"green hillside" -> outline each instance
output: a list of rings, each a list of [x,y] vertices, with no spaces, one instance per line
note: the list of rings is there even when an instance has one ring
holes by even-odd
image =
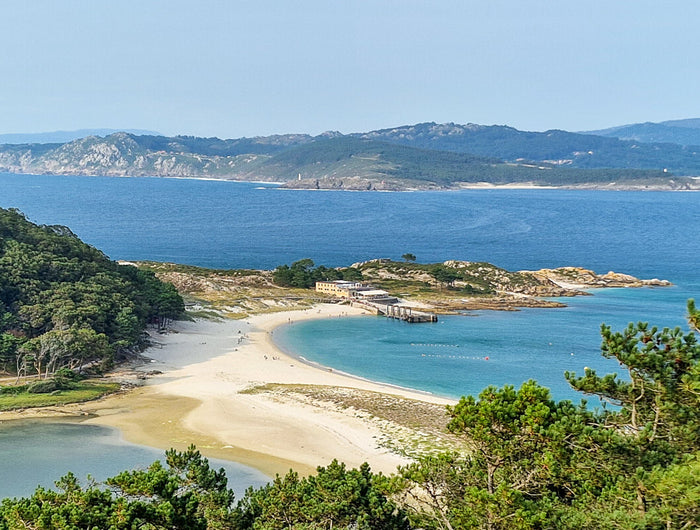
[[[601,130],[589,131],[582,133],[603,136],[648,143],[671,143],[686,146],[691,145],[700,146],[700,119],[685,119],[668,121],[657,123],[648,122],[624,125]]]
[[[105,366],[140,347],[145,324],[179,316],[184,310],[183,301],[172,285],[162,283],[151,273],[115,263],[98,250],[80,241],[68,228],[61,226],[39,226],[30,222],[18,211],[0,209],[0,368],[3,372],[47,378],[63,368],[78,370],[94,362]]]
[[[663,171],[618,169],[606,170],[583,170],[546,164],[505,163],[497,158],[445,151],[427,150],[371,140],[344,136],[328,140],[317,141],[284,151],[272,157],[256,168],[256,172],[267,177],[288,180],[300,172],[303,179],[311,179],[359,177],[369,179],[388,180],[421,186],[452,187],[462,183],[472,183],[485,182],[495,184],[533,182],[545,185],[565,185],[587,183],[605,183],[613,181],[658,179],[666,176]]]
[[[0,171],[35,174],[190,177],[256,181],[261,180],[288,182],[288,187],[356,189],[458,188],[462,185],[478,183],[503,184],[531,183],[556,186],[600,186],[657,187],[667,189],[696,189],[700,182],[694,179],[679,179],[678,175],[700,175],[700,156],[693,148],[667,144],[644,144],[597,136],[551,131],[544,133],[523,132],[509,127],[426,123],[352,135],[325,133],[316,137],[298,134],[226,140],[185,136],[170,137],[117,133],[102,137],[92,136],[62,144],[0,145]]]
[[[494,126],[424,123],[358,134],[355,136],[415,147],[447,151],[472,153],[477,155],[497,157],[507,161],[530,160],[538,163],[547,162],[558,165],[586,169],[621,168],[638,169],[665,169],[679,175],[700,175],[700,147],[692,147],[662,143],[643,143],[636,141],[556,130],[541,132],[520,131],[508,126]]]

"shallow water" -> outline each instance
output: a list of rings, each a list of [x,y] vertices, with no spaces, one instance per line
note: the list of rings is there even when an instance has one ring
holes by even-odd
[[[685,301],[689,292],[679,287],[672,288],[596,290],[593,296],[567,299],[568,307],[560,309],[526,309],[516,312],[478,311],[469,316],[441,316],[438,323],[411,324],[381,317],[334,319],[301,322],[286,326],[275,332],[274,338],[280,347],[307,360],[370,379],[454,398],[469,394],[476,395],[487,386],[509,384],[517,386],[531,378],[550,388],[555,399],[569,399],[578,402],[583,396],[573,391],[564,378],[565,370],[583,373],[585,365],[604,373],[620,371],[616,361],[604,359],[600,353],[600,324],[606,323],[616,329],[622,329],[631,321],[649,321],[662,327],[685,326]]]
[[[165,461],[164,451],[128,443],[121,438],[119,431],[106,427],[76,423],[57,423],[50,421],[13,421],[0,423],[0,447],[2,451],[0,498],[31,495],[38,485],[53,489],[55,481],[71,470],[85,486],[88,482],[88,475],[99,482],[128,469],[145,468],[156,460]],[[210,465],[216,469],[224,468],[227,473],[229,487],[235,491],[237,498],[241,498],[247,487],[264,485],[269,479],[257,471],[236,463],[214,459],[210,459]]]

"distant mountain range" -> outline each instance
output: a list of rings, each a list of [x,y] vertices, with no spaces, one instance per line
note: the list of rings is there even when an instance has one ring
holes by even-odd
[[[126,132],[138,135],[159,135],[159,132],[136,129],[129,129],[124,131],[119,129],[82,129],[70,131],[58,131],[38,133],[22,133],[0,134],[0,144],[24,144],[39,143],[43,144],[50,143],[64,143],[89,136],[106,136],[118,132]]]
[[[676,120],[653,123],[649,122],[619,126],[607,129],[585,132],[581,134],[596,135],[648,143],[672,143],[685,146],[691,145],[700,146],[700,119],[686,119],[684,120]]]
[[[700,179],[681,177],[700,175],[700,147],[687,144],[618,138],[615,134],[626,134],[629,128],[657,125],[667,130],[687,132],[686,139],[700,133],[700,119],[677,122],[621,126],[594,134],[575,133],[559,130],[528,132],[505,126],[496,126],[425,123],[347,135],[331,131],[317,136],[295,134],[225,140],[187,136],[170,137],[119,132],[104,136],[94,135],[61,143],[0,145],[0,171],[47,174],[190,177],[285,182],[287,187],[352,189],[405,189],[454,188],[481,183],[498,185],[532,183],[537,185],[682,189],[700,188]]]
[[[495,126],[424,123],[360,134],[355,136],[415,147],[454,152],[466,152],[478,155],[496,157],[509,162],[529,161],[539,164],[591,169],[616,168],[623,169],[664,169],[680,174],[700,175],[700,147],[694,148],[678,145],[645,144],[616,138],[568,132],[561,130],[551,130],[543,132],[525,132],[506,126]]]

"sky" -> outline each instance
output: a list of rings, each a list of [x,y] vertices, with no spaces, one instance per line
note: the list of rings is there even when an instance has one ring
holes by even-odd
[[[425,0],[4,0],[0,14],[0,133],[28,133],[89,128],[148,129],[167,135],[181,134],[233,138],[285,133],[358,132],[428,121],[509,125],[524,130],[590,130],[630,123],[700,117],[700,70],[698,66],[700,2],[672,0]]]

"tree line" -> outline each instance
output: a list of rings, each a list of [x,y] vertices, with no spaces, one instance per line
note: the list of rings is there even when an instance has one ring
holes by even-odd
[[[308,289],[314,287],[317,281],[347,280],[350,281],[361,281],[363,277],[360,270],[352,267],[340,268],[330,268],[322,265],[316,266],[312,259],[306,258],[292,263],[291,266],[285,264],[277,267],[273,272],[273,282],[282,287],[304,288]]]
[[[184,312],[184,303],[174,287],[157,279],[153,273],[113,262],[97,249],[84,243],[65,226],[41,226],[31,223],[19,211],[0,209],[0,367],[6,372],[47,378],[61,369],[82,370],[85,365],[98,363],[107,368],[115,360],[140,347],[146,325],[178,317]]]
[[[461,451],[423,456],[390,476],[373,473],[367,464],[351,470],[335,460],[315,474],[305,478],[292,471],[257,489],[250,488],[237,503],[222,471],[212,470],[194,446],[183,452],[167,451],[165,466],[158,461],[145,470],[125,472],[104,482],[83,487],[71,473],[56,482],[57,491],[40,488],[29,498],[4,500],[0,506],[0,530],[21,528],[66,529],[317,529],[455,530],[460,529],[683,529],[700,527],[700,345],[697,340],[700,313],[692,300],[687,304],[692,331],[652,327],[645,323],[631,324],[621,332],[602,325],[602,355],[618,360],[626,376],[600,375],[587,368],[583,374],[566,373],[565,377],[575,389],[611,404],[601,410],[551,398],[549,390],[530,380],[521,386],[487,387],[478,397],[468,396],[447,409],[449,430],[462,440]]]
[[[373,269],[385,269],[394,275],[405,277],[405,281],[410,281],[418,273],[425,273],[433,280],[433,285],[470,294],[486,295],[495,293],[496,275],[511,281],[519,282],[523,281],[518,273],[513,273],[490,264],[479,262],[463,267],[456,267],[439,263],[416,263],[416,255],[409,253],[404,253],[402,262],[385,259],[368,262],[358,267],[348,267],[332,268],[321,265],[317,266],[308,258],[293,262],[291,266],[284,264],[275,268],[273,272],[273,281],[277,286],[311,289],[317,281],[347,280],[360,282],[372,274],[363,275],[363,270],[367,272]],[[387,282],[375,276],[370,280],[380,286]]]

